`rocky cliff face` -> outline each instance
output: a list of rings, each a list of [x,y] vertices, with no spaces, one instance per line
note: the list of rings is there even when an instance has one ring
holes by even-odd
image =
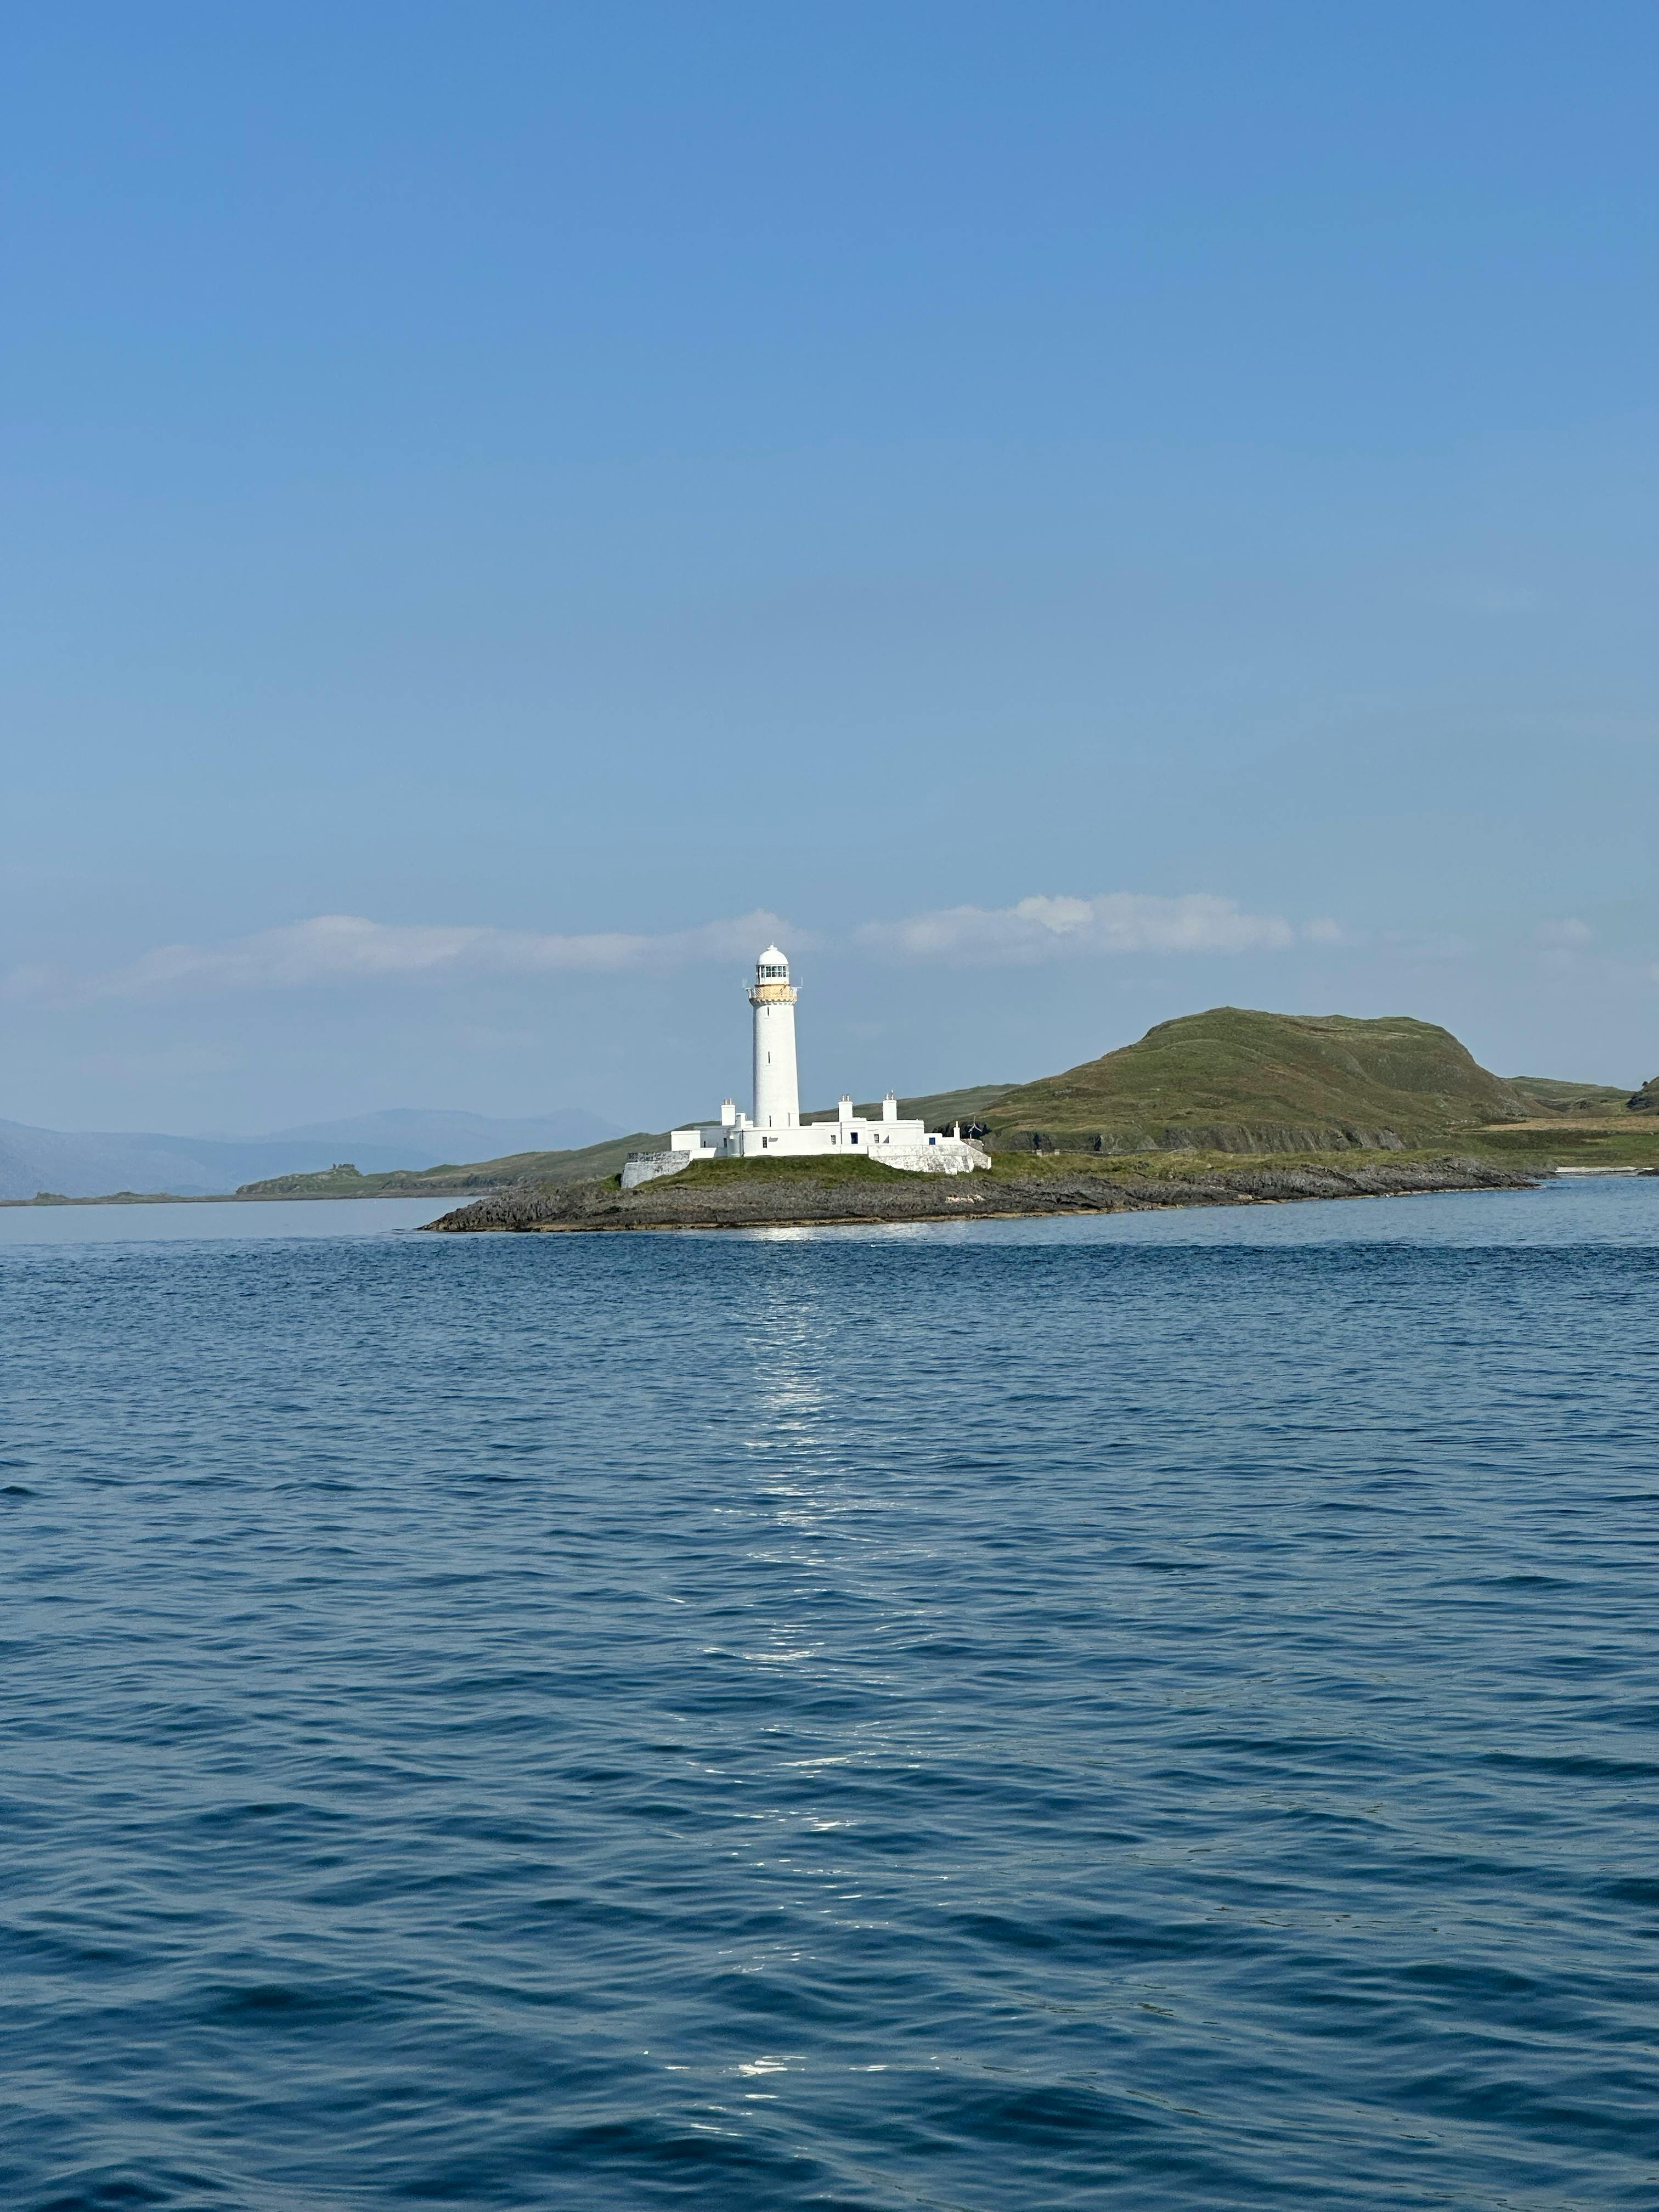
[[[1637,1113],[1659,1114],[1659,1075],[1646,1082],[1626,1103],[1627,1110]]]
[[[1166,1152],[1219,1152],[1246,1155],[1340,1152],[1354,1150],[1392,1152],[1405,1149],[1406,1140],[1397,1131],[1385,1127],[1277,1124],[1212,1123],[1099,1129],[1010,1127],[999,1130],[994,1141],[1000,1152],[1080,1154],[1125,1157]]]

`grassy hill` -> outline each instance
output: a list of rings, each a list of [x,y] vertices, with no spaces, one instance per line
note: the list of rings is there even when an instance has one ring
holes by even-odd
[[[1188,1145],[1225,1150],[1303,1150],[1343,1144],[1388,1147],[1437,1138],[1459,1129],[1524,1119],[1538,1107],[1510,1084],[1484,1069],[1447,1030],[1410,1018],[1304,1017],[1223,1006],[1157,1025],[1139,1042],[1048,1079],[1007,1091],[982,1113],[995,1143],[1025,1149],[1138,1151]]]

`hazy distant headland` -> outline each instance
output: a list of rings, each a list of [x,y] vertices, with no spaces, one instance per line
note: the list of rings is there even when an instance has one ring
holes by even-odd
[[[61,1132],[0,1120],[0,1200],[33,1200],[40,1192],[58,1199],[109,1195],[228,1196],[246,1182],[288,1175],[324,1171],[344,1158],[372,1174],[439,1158],[477,1158],[585,1146],[621,1133],[599,1115],[574,1108],[516,1119],[500,1119],[465,1112],[398,1109],[301,1126],[246,1139],[203,1138],[143,1133]]]

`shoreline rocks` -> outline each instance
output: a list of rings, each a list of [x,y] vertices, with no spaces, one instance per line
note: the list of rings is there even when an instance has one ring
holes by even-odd
[[[624,1193],[610,1182],[501,1191],[463,1206],[425,1226],[439,1233],[521,1233],[872,1224],[1148,1211],[1176,1207],[1534,1188],[1538,1176],[1468,1160],[1278,1166],[1259,1158],[1236,1166],[1201,1170],[1188,1177],[1110,1176],[1079,1170],[1022,1176],[1017,1171],[948,1179],[815,1182],[805,1175],[700,1186],[663,1178]]]
[[[1406,1150],[1413,1140],[1393,1128],[1349,1125],[1231,1124],[1220,1123],[1051,1131],[1035,1127],[1000,1128],[995,1141],[1002,1152],[1128,1158],[1149,1153],[1221,1152],[1245,1156]]]

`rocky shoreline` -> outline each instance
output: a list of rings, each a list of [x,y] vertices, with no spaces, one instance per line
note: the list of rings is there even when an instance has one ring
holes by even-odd
[[[1540,1179],[1533,1174],[1450,1158],[1432,1162],[1279,1165],[1260,1160],[1181,1176],[1109,1176],[1078,1170],[1023,1175],[1015,1169],[973,1176],[815,1181],[805,1176],[781,1176],[769,1188],[766,1170],[740,1183],[708,1186],[665,1178],[624,1193],[611,1181],[501,1191],[456,1209],[426,1226],[443,1233],[592,1231],[873,1224],[1123,1212],[1197,1206],[1231,1206],[1324,1199],[1532,1188]]]

